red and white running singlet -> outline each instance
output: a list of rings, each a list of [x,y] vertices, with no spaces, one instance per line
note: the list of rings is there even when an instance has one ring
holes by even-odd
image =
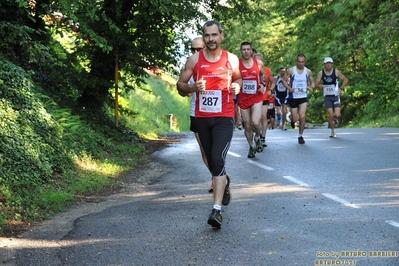
[[[253,59],[252,67],[248,68],[244,66],[242,59],[239,59],[239,67],[243,83],[240,94],[238,98],[238,104],[240,108],[245,110],[251,107],[255,104],[263,101],[263,94],[259,93],[258,90],[260,87],[260,73],[258,64],[256,59]]]
[[[209,62],[205,57],[202,49],[199,53],[198,63],[194,67],[193,79],[197,81],[203,78],[206,82],[206,90],[202,92],[197,92],[195,117],[199,118],[216,117],[235,117],[233,96],[230,92],[230,88],[232,81],[232,76],[233,72],[230,64],[228,61],[228,51],[222,50],[221,58],[215,62]]]
[[[270,96],[269,97],[269,92],[270,90],[269,85],[271,77],[271,69],[265,66],[264,65],[264,70],[266,74],[266,78],[265,83],[266,89],[264,94],[263,95],[263,100],[268,101]]]

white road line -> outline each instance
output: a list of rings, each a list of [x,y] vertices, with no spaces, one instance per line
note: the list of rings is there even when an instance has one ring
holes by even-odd
[[[247,160],[248,163],[255,165],[263,169],[268,170],[275,170],[272,168],[257,162],[251,160]]]
[[[322,193],[322,195],[334,201],[344,205],[345,206],[353,208],[361,208],[355,204],[353,204],[339,197],[332,194],[326,193]],[[291,176],[284,176],[282,177],[290,181],[303,187],[310,187],[307,183],[303,182],[302,181]],[[272,168],[252,160],[247,160],[248,163],[255,165],[263,169],[268,170],[275,170]],[[393,220],[388,220],[384,222],[386,222],[391,225],[395,227],[399,228],[399,222],[397,222]],[[229,151],[228,153],[232,156],[237,157],[243,157],[240,155]]]
[[[228,150],[228,154],[235,157],[242,157],[242,156],[236,153],[229,151]]]
[[[399,228],[399,222],[398,222],[391,220],[387,220],[386,222],[391,225],[395,227]]]
[[[347,201],[336,196],[332,194],[326,193],[322,193],[322,195],[332,200],[342,204],[345,206],[355,208],[360,208],[360,207]]]
[[[360,208],[360,207],[336,196],[332,194],[326,193],[322,193],[322,195],[332,200],[342,204],[345,206],[355,208]],[[301,186],[306,187],[311,187],[306,183],[302,182],[302,181],[295,178],[291,176],[282,176],[286,179]]]
[[[309,185],[308,184],[301,181],[291,176],[282,176],[286,179],[301,186],[305,187],[309,187]]]
[[[353,208],[360,208],[360,207],[347,201],[332,194],[326,193],[322,193],[322,195],[334,201],[344,205],[345,206]],[[286,179],[303,187],[307,187],[307,188],[311,187],[306,183],[302,181],[291,176],[282,176]],[[257,162],[251,160],[247,160],[248,163],[255,165],[266,170],[275,170],[272,168]],[[386,221],[389,223],[394,226],[395,226],[399,227],[399,223],[393,222],[395,221]],[[242,157],[240,155],[233,153],[228,152],[233,156],[240,157]]]
[[[274,170],[274,168],[270,167],[260,163],[256,162],[252,160],[247,160],[248,163],[255,165],[263,169],[268,170]],[[242,156],[236,153],[229,151],[228,154],[234,157],[242,157]]]

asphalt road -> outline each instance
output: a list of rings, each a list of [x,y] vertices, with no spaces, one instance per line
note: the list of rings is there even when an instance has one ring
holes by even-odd
[[[232,201],[223,211],[223,227],[219,230],[211,228],[207,223],[207,218],[212,208],[212,196],[207,191],[210,181],[210,175],[203,164],[198,147],[190,132],[183,140],[153,154],[146,171],[136,174],[137,181],[132,184],[122,193],[110,197],[104,202],[77,207],[37,226],[19,238],[9,239],[0,238],[0,260],[3,265],[270,265],[361,265],[384,266],[399,265],[399,129],[385,129],[337,129],[337,138],[329,139],[329,129],[306,129],[304,136],[306,145],[297,144],[297,130],[270,130],[267,134],[267,148],[254,159],[247,159],[248,146],[242,131],[235,131],[233,141],[227,159],[227,169],[232,178]]]

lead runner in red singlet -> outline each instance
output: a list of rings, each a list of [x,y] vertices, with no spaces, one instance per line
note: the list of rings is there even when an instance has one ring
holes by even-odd
[[[224,38],[224,34],[220,23],[216,21],[207,21],[203,27],[203,37],[206,47],[201,51],[190,56],[182,69],[181,74],[177,83],[177,89],[181,95],[196,92],[196,104],[195,117],[198,134],[208,161],[209,170],[212,172],[213,196],[214,201],[212,211],[208,219],[208,223],[213,227],[220,228],[222,224],[221,206],[228,204],[230,200],[229,179],[226,179],[226,173],[225,164],[226,156],[230,146],[234,128],[234,119],[235,115],[234,106],[234,95],[238,94],[242,85],[242,81],[239,69],[239,61],[237,56],[233,54],[221,49],[220,44]],[[195,84],[187,84],[191,76],[193,76]]]

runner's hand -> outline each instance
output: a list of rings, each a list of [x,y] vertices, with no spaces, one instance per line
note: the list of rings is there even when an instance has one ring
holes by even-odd
[[[230,91],[233,95],[237,95],[240,91],[240,85],[237,83],[233,82],[230,87]]]
[[[205,81],[202,77],[201,79],[196,81],[195,86],[197,87],[197,91],[205,91],[206,89],[206,79]]]

